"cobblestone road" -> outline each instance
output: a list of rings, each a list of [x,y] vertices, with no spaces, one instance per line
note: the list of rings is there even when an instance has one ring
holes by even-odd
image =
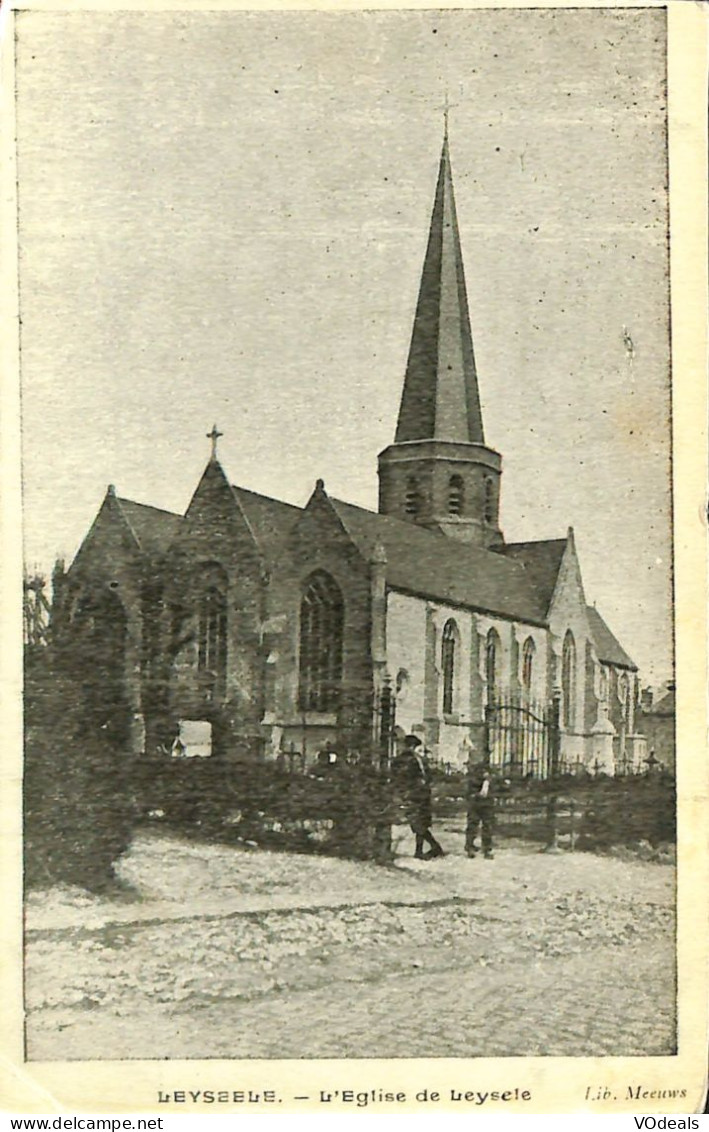
[[[470,862],[460,855],[460,835],[452,828],[446,841],[452,855],[430,865],[401,858],[396,868],[197,845],[153,836],[139,840],[123,869],[144,896],[141,902],[113,905],[66,890],[33,895],[28,918],[28,1051],[31,1059],[154,1057],[338,1057],[668,1054],[674,1049],[674,873],[670,866],[577,854],[552,857],[518,848],[505,848],[494,862]]]

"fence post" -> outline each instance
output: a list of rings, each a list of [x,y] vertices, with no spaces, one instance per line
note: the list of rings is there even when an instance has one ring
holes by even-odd
[[[548,831],[545,852],[554,853],[561,852],[558,843],[558,781],[560,761],[560,706],[561,698],[559,690],[555,688],[549,708],[549,739],[550,777],[551,787],[547,804],[547,821]]]
[[[484,752],[484,760],[488,766],[492,765],[492,728],[495,709],[494,701],[492,697],[492,693],[489,693],[489,698],[484,710],[483,742]]]
[[[379,762],[379,769],[384,772],[388,771],[391,752],[391,747],[394,725],[395,700],[392,689],[390,676],[386,674],[384,680],[380,695],[380,722],[379,735],[380,739]]]
[[[373,857],[379,863],[389,863],[392,859],[390,798],[389,794],[389,771],[395,722],[395,697],[392,689],[390,677],[387,673],[384,678],[380,696],[380,716],[378,773],[376,777],[376,795],[373,828]]]

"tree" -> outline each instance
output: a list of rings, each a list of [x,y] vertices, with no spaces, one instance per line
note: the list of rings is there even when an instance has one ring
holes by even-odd
[[[135,810],[132,800],[132,762],[128,753],[130,710],[126,694],[122,651],[125,644],[125,614],[119,601],[107,589],[94,594],[79,608],[75,622],[43,649],[25,651],[25,766],[24,770],[25,832],[25,879],[31,885],[64,881],[100,891],[115,882],[113,863],[130,843]]]

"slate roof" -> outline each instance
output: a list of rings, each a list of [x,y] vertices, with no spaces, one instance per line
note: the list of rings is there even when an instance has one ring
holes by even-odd
[[[654,703],[650,709],[644,710],[643,715],[649,715],[667,717],[671,717],[675,715],[676,709],[676,695],[674,687],[671,688]]]
[[[516,562],[522,563],[532,586],[537,591],[540,603],[545,604],[545,612],[547,612],[553,595],[567,541],[564,537],[560,539],[511,543],[499,548],[496,552]]]
[[[337,516],[364,557],[371,560],[377,546],[383,546],[387,561],[386,573],[388,585],[393,589],[469,608],[537,624],[545,624],[566,540],[511,544],[496,552],[462,544],[442,534],[329,497]],[[233,490],[264,553],[274,558],[304,509],[234,485]],[[142,550],[149,554],[166,552],[178,533],[183,516],[120,497],[117,501]],[[625,659],[612,662],[634,667],[601,620],[609,638]]]
[[[376,513],[336,499],[329,499],[346,529],[365,557],[371,558],[377,544],[383,546],[387,559],[386,578],[392,588],[461,606],[544,625],[553,587],[542,587],[523,559],[458,543],[446,535],[417,527],[412,523]]]
[[[243,488],[232,484],[234,493],[261,548],[268,557],[273,557],[282,547],[297,518],[303,513],[302,508]]]
[[[594,644],[600,661],[636,671],[637,667],[619,643],[597,610],[593,607],[589,606],[587,610],[589,625]]]
[[[461,247],[454,196],[447,134],[444,139],[428,241],[423,267],[395,439],[396,443],[426,439],[435,439],[485,444]]]
[[[142,550],[148,554],[165,553],[174,540],[179,530],[183,517],[178,514],[123,498],[117,498],[120,509],[135,535]]]

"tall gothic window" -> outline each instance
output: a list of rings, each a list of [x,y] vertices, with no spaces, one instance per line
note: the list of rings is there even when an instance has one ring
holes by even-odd
[[[406,484],[404,504],[404,509],[407,515],[417,516],[419,510],[419,494],[418,483],[415,477],[408,477]]]
[[[534,663],[536,648],[535,643],[532,637],[528,637],[524,643],[522,653],[522,687],[525,694],[529,696],[531,692],[533,679]]]
[[[454,712],[458,632],[455,620],[451,619],[445,623],[442,636],[442,662],[443,684],[443,714],[450,715]]]
[[[493,702],[496,696],[499,678],[500,639],[497,631],[493,628],[488,631],[486,643],[486,672],[487,694],[488,704]]]
[[[618,697],[621,703],[621,718],[624,723],[627,723],[629,716],[629,689],[630,683],[628,674],[624,672],[618,676]]]
[[[562,724],[568,730],[572,729],[575,724],[576,678],[576,649],[573,635],[569,629],[565,635],[562,654]]]
[[[486,477],[485,484],[484,519],[487,524],[493,524],[495,517],[494,483],[491,477]]]
[[[322,570],[312,573],[306,581],[300,608],[300,659],[299,706],[302,711],[325,712],[335,711],[339,707],[342,675],[344,605],[341,592],[333,578]]]
[[[214,682],[214,687],[217,692],[223,692],[226,676],[227,654],[227,611],[226,596],[223,589],[215,585],[209,585],[200,596],[198,611],[198,671],[210,675]]]
[[[464,485],[462,477],[458,475],[450,476],[449,485],[448,509],[450,515],[459,516],[463,515],[464,505]]]

